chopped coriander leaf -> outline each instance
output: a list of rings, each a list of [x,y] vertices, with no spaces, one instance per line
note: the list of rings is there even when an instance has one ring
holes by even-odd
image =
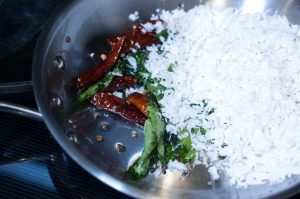
[[[200,131],[201,135],[206,135],[207,132],[204,128],[200,127]]]
[[[200,131],[201,135],[205,135],[207,131],[203,128],[201,127],[199,128],[191,128],[191,133],[196,134],[198,134]]]
[[[199,128],[191,128],[191,132],[194,134],[197,134],[199,132]]]
[[[191,139],[190,136],[188,136],[186,137],[182,139],[181,139],[180,143],[185,147],[188,149],[191,149],[192,147]]]
[[[174,72],[173,68],[173,64],[171,64],[169,65],[167,70],[170,72]]]
[[[190,104],[191,107],[196,106],[201,106],[201,104],[191,103],[193,104]]]
[[[142,51],[137,51],[136,53],[136,57],[137,65],[140,66],[144,66],[145,63],[148,57],[149,52],[145,50],[140,50]]]
[[[145,74],[147,74],[148,77],[150,74],[146,69],[144,66],[145,63],[148,57],[149,52],[145,50],[138,50],[140,51],[130,53],[124,57],[120,58],[117,63],[117,66],[115,67],[120,67],[124,70],[121,70],[126,73],[130,73],[132,75],[137,79],[140,80],[140,79],[144,79]],[[136,60],[137,68],[138,69],[133,69],[130,64],[128,60],[129,57],[131,57],[135,59]]]
[[[165,89],[165,87],[164,87],[155,80],[150,78],[149,78],[147,82],[146,81],[146,86],[149,92],[150,92],[156,97],[157,101],[161,100],[163,97],[163,92]]]
[[[202,102],[204,105],[205,108],[208,104],[206,101],[207,100],[202,100]]]
[[[192,146],[191,137],[189,136],[184,138],[180,141],[180,143],[181,145],[178,150],[178,158],[180,162],[184,163],[193,162],[197,154],[197,152]]]
[[[160,32],[155,35],[160,39],[161,39],[161,36],[164,40],[168,40],[167,39],[169,35],[168,29],[165,29]]]
[[[189,150],[184,159],[185,159],[186,163],[187,162],[193,161],[196,157],[197,153],[195,149],[193,148]]]
[[[145,68],[145,63],[148,57],[149,52],[146,50],[138,50],[140,51],[130,53],[125,57],[119,60],[117,65],[123,66],[121,67],[124,68],[124,71],[129,72],[132,76],[133,74],[134,78],[145,84],[149,92],[153,93],[153,94],[156,98],[158,101],[163,98],[163,91],[166,89],[158,82],[160,81],[151,77],[151,73]],[[136,61],[137,65],[137,69],[136,71],[132,70],[133,69],[129,67],[129,63],[127,59],[128,56],[133,57]]]
[[[187,130],[189,129],[186,128],[182,129],[180,132],[179,130],[179,134],[183,134],[189,131]]]
[[[214,113],[214,108],[212,108],[208,113],[208,115],[212,115],[210,114]]]
[[[223,160],[227,157],[225,156],[217,155],[219,156],[217,157],[221,160]]]
[[[214,144],[214,140],[216,139],[211,139],[206,142],[209,144]]]

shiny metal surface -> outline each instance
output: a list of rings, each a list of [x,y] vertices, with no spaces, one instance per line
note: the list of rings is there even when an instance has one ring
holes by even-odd
[[[0,83],[0,94],[4,94],[19,93],[25,92],[32,91],[32,81],[23,81],[21,82],[5,83]]]
[[[290,193],[291,190],[298,190],[300,176],[293,176],[278,184],[273,185],[267,184],[259,186],[252,186],[246,189],[238,189],[228,184],[228,180],[223,173],[219,181],[211,182],[206,167],[199,166],[192,170],[187,176],[183,177],[181,173],[175,172],[169,172],[162,177],[157,179],[151,174],[145,179],[138,181],[129,181],[124,178],[124,173],[130,164],[141,152],[143,148],[143,134],[141,128],[117,116],[101,110],[95,110],[87,105],[80,107],[74,106],[73,102],[75,94],[67,91],[67,83],[81,72],[94,65],[98,60],[90,56],[90,53],[96,53],[105,51],[105,40],[108,36],[125,32],[132,24],[127,17],[136,10],[139,11],[141,19],[148,19],[156,8],[167,9],[174,9],[181,3],[185,4],[185,9],[191,8],[195,5],[199,4],[199,0],[188,0],[184,1],[174,0],[153,0],[149,1],[135,0],[110,1],[100,0],[68,1],[55,14],[43,32],[36,47],[33,72],[33,80],[36,99],[41,112],[48,127],[57,141],[70,156],[81,166],[97,178],[118,190],[138,198],[256,198],[276,196],[278,194]],[[281,15],[286,15],[292,23],[300,23],[299,1],[285,0],[213,0],[200,2],[208,3],[214,6],[231,6],[246,12],[278,11]],[[65,67],[62,71],[52,63],[56,56],[62,56]],[[63,102],[63,107],[56,107],[51,105],[52,96],[60,96]],[[121,142],[126,149],[121,154],[115,149],[115,144]],[[109,128],[103,130],[100,125],[104,122],[108,124]],[[97,141],[96,136],[101,136],[102,142]],[[132,131],[136,132],[135,138],[132,137]],[[66,42],[67,36],[71,41]]]
[[[36,110],[29,108],[16,104],[8,102],[0,101],[0,110],[1,112],[5,112],[14,114],[39,121],[43,121],[42,115]]]

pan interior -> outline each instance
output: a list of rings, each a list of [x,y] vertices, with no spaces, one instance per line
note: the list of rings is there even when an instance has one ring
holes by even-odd
[[[249,0],[214,0],[208,1],[188,0],[184,1],[174,0],[155,0],[149,1],[133,0],[113,1],[95,0],[88,0],[84,1],[74,1],[66,3],[56,14],[49,23],[40,39],[36,49],[33,72],[34,88],[37,102],[47,125],[54,137],[71,157],[86,170],[99,179],[119,190],[135,197],[144,197],[197,198],[201,196],[205,198],[255,198],[269,196],[283,192],[298,184],[300,180],[298,176],[293,176],[278,184],[273,185],[267,184],[259,186],[252,186],[246,189],[237,189],[229,185],[226,176],[221,173],[221,179],[211,183],[209,174],[204,166],[198,166],[184,178],[180,172],[169,172],[162,177],[156,179],[152,173],[145,179],[138,181],[124,180],[124,173],[132,161],[143,151],[143,132],[141,128],[125,120],[118,116],[105,111],[97,110],[86,104],[80,106],[74,105],[75,93],[69,90],[68,83],[81,72],[93,66],[99,62],[99,54],[108,50],[105,40],[110,36],[125,32],[134,24],[128,20],[128,14],[138,11],[141,19],[147,20],[157,8],[166,9],[174,9],[183,2],[186,10],[201,3],[209,3],[213,6],[231,6],[239,9],[259,11],[278,11],[281,15],[286,15],[292,23],[300,23],[299,1],[288,0],[284,1],[264,0],[259,4]],[[58,67],[53,60],[62,60],[63,67]],[[124,147],[122,152],[115,149],[117,145]],[[132,133],[138,135],[133,137]]]

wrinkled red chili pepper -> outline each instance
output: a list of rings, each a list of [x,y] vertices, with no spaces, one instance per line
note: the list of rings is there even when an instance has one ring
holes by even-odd
[[[132,122],[142,125],[144,125],[146,118],[147,120],[146,116],[135,107],[125,100],[121,98],[119,98],[109,93],[101,92],[95,94],[91,101],[91,103],[95,105],[96,107],[105,109],[112,112],[117,114]]]
[[[133,26],[133,30],[125,34],[126,39],[125,37],[124,45],[121,51],[121,53],[125,53],[125,54],[131,51],[132,49],[137,48],[137,45],[139,45],[139,48],[143,48],[150,45],[160,43],[159,37],[158,39],[155,31],[147,32],[143,32],[144,26],[145,23],[144,23],[140,23]],[[156,24],[158,21],[163,22],[162,20],[151,20],[147,22],[146,23]]]
[[[111,49],[107,56],[107,57],[102,63],[97,65],[96,67],[81,74],[79,76],[76,80],[76,86],[78,90],[82,90],[86,88],[90,85],[94,83],[105,76],[111,69],[114,65],[119,56],[124,43],[125,37],[126,36],[118,36],[112,38],[108,40],[108,42],[111,47]]]
[[[146,116],[148,116],[147,108],[148,102],[148,101],[145,95],[136,92],[132,94],[128,97],[127,101],[133,105],[137,108]]]
[[[105,92],[111,92],[126,88],[127,88],[136,84],[136,78],[135,80],[132,76],[126,75],[123,76],[115,77],[111,83],[102,91]]]

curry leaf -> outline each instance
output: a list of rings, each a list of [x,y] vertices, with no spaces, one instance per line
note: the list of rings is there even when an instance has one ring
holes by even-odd
[[[92,85],[86,90],[79,94],[78,98],[77,98],[79,102],[83,102],[83,101],[87,100],[93,96],[96,92],[101,90],[108,86],[111,81],[112,81],[114,76],[113,76],[112,72],[105,77],[96,83]]]
[[[116,65],[112,71],[108,73],[105,77],[94,84],[90,86],[84,91],[79,94],[77,98],[78,101],[81,102],[85,101],[89,99],[97,92],[102,90],[108,86],[111,82],[113,80],[114,76],[115,73],[119,73],[123,71],[125,66],[125,60],[121,59],[119,59]]]
[[[138,179],[143,177],[146,176],[149,170],[151,156],[154,149],[158,149],[157,150],[161,156],[164,156],[164,152],[163,135],[165,130],[165,126],[160,115],[159,111],[157,107],[151,104],[149,104],[147,108],[148,114],[148,118],[145,123],[144,126],[144,149],[142,154],[134,164],[130,167],[129,171],[132,175],[133,177]]]

